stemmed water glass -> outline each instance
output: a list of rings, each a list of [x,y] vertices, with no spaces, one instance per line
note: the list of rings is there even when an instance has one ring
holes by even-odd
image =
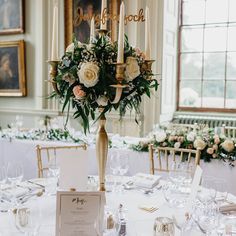
[[[7,169],[7,178],[10,183],[13,186],[11,187],[16,187],[18,183],[19,184],[22,181],[23,177],[23,167],[21,163],[9,163]]]
[[[113,183],[114,181],[113,190],[111,191],[115,192],[116,191],[117,183],[117,177],[119,173],[120,167],[120,162],[118,154],[119,153],[114,151],[110,156],[110,159],[109,166],[113,176]]]
[[[6,207],[3,206],[4,202],[2,199],[2,190],[7,180],[6,168],[4,167],[0,167],[0,201],[1,205],[0,209],[1,207],[0,211],[4,210],[6,209],[2,209]]]
[[[129,169],[129,157],[128,155],[120,156],[120,155],[118,156],[120,164],[119,167],[119,173],[122,177],[123,175],[124,177],[125,173],[126,175]]]
[[[55,151],[54,152],[54,156],[50,156],[48,163],[48,183],[49,181],[48,187],[52,189],[49,190],[49,194],[54,194],[56,191],[59,181],[60,172],[60,168],[57,162],[57,159]]]
[[[16,188],[18,184],[19,185],[23,178],[23,167],[21,163],[9,163],[7,167],[7,178],[10,183],[12,187],[12,188]],[[11,197],[12,198],[11,201],[13,205],[18,205],[17,196],[13,194]]]

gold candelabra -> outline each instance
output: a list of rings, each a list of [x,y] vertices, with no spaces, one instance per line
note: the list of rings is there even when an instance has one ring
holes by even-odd
[[[100,115],[99,125],[96,140],[96,153],[98,165],[99,183],[99,191],[105,191],[105,174],[107,158],[108,148],[108,138],[107,133],[105,127],[106,122],[106,118],[104,112],[104,107],[100,107],[99,110],[101,114]],[[121,98],[123,90],[128,85],[123,84],[125,77],[125,73],[126,63],[115,63],[116,71],[116,76],[117,84],[111,85],[110,86],[116,89],[115,97],[112,103],[115,104],[119,102]],[[50,74],[50,81],[52,85],[55,92],[60,95],[60,91],[57,85],[56,79],[59,60],[52,60],[47,62],[51,65]],[[155,60],[145,60],[141,67],[141,72],[147,74],[147,79],[150,80],[152,76],[152,65]],[[108,31],[106,30],[98,30],[99,36],[101,37],[106,35]]]

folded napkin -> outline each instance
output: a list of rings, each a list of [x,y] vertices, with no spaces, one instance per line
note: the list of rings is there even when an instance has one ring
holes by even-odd
[[[219,208],[220,212],[225,214],[228,213],[232,212],[236,212],[236,204],[230,204],[228,205],[222,206]]]
[[[148,188],[152,188],[156,186],[159,182],[159,181],[161,178],[162,177],[157,175],[153,175],[147,174],[139,173],[134,176],[133,175],[133,180],[134,184],[138,187]]]
[[[7,198],[8,199],[12,199],[10,198],[15,197],[17,198],[22,196],[28,193],[29,193],[29,189],[20,187],[15,187],[17,188],[9,188],[7,189],[3,192],[3,196]]]

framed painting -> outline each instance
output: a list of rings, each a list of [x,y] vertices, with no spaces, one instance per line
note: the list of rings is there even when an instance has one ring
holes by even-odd
[[[4,42],[0,42],[0,96],[16,97],[17,96],[25,96],[26,94],[26,90],[25,67],[24,46],[24,42],[25,41],[22,40],[18,41]]]
[[[66,0],[65,3],[65,47],[69,45],[72,41],[73,33],[78,40],[83,43],[87,43],[89,41],[90,31],[90,21],[94,15],[95,21],[95,25],[96,29],[99,29],[100,25],[101,4],[102,0]],[[119,14],[120,0],[107,0],[107,6],[108,14],[114,16]],[[113,41],[117,38],[117,22],[115,19],[114,21],[108,20],[108,29],[111,37]]]
[[[24,0],[0,0],[0,35],[7,34],[14,34],[23,33],[24,31]]]

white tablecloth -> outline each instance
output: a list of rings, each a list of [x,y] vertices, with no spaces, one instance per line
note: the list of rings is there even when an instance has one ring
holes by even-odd
[[[152,230],[153,230],[154,219],[159,216],[166,216],[172,217],[174,209],[169,208],[165,202],[161,190],[156,195],[150,196],[140,193],[130,191],[126,193],[107,193],[106,196],[107,201],[107,205],[118,208],[119,204],[123,204],[126,210],[125,213],[127,220],[127,236],[153,236]],[[55,236],[55,215],[56,201],[55,197],[51,196],[45,196],[45,197],[37,198],[39,199],[32,204],[38,204],[42,211],[42,221],[39,236]],[[18,232],[14,225],[12,216],[8,213],[0,213],[0,232],[3,234],[0,236],[17,236],[23,235]],[[140,209],[139,210],[139,206],[147,203],[152,204],[160,208],[156,212],[152,213],[146,212]],[[195,235],[202,235],[198,230]],[[176,228],[176,236],[180,235]]]
[[[35,149],[36,145],[66,145],[65,143],[59,142],[38,141],[20,140],[14,140],[11,142],[5,139],[0,139],[0,166],[1,166],[10,162],[16,162],[18,161],[22,163],[24,167],[24,178],[26,179],[37,178],[37,168],[36,153]],[[203,169],[203,175],[208,175],[220,178],[224,178],[227,182],[227,186],[222,186],[225,188],[221,191],[227,191],[235,195],[236,195],[236,185],[234,180],[236,179],[236,167],[231,167],[228,165],[224,165],[223,161],[219,160],[213,160],[209,163],[204,163],[204,161],[201,161],[201,166]],[[139,172],[149,173],[149,158],[148,153],[144,152],[138,152],[130,150],[124,149],[110,149],[108,153],[111,153],[118,150],[121,155],[129,155],[129,167],[128,175],[133,175]],[[89,174],[93,175],[97,175],[97,164],[95,151],[95,147],[88,147],[89,155]],[[109,162],[107,166],[109,172]]]

